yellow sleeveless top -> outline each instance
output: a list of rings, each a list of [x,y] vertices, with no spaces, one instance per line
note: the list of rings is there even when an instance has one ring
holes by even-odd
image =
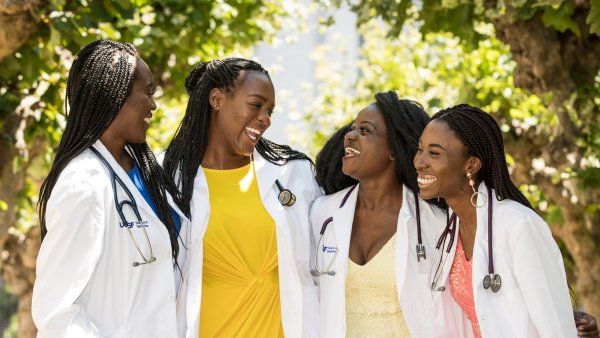
[[[404,319],[398,299],[395,274],[395,241],[395,234],[374,257],[362,267],[348,258],[349,263],[346,284],[346,337],[410,337],[409,331]]]
[[[230,170],[203,169],[208,183],[211,210],[209,223],[204,237],[203,280],[199,337],[283,337],[280,305],[277,248],[275,223],[264,207],[259,193],[253,163],[246,166]]]

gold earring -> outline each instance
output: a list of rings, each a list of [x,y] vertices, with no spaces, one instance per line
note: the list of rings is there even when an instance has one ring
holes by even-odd
[[[479,208],[484,206],[487,202],[487,197],[484,193],[480,192],[478,192],[475,188],[475,182],[472,177],[472,173],[468,172],[466,174],[468,181],[468,182],[471,187],[473,191],[473,193],[471,197],[471,204],[475,207]],[[483,204],[477,204],[478,196],[481,195],[482,203]]]

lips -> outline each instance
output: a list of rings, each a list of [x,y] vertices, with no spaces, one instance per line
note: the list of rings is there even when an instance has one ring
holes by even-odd
[[[424,188],[425,188],[431,185],[435,182],[437,181],[437,177],[432,175],[418,175],[417,180],[419,187]]]
[[[249,127],[245,127],[245,128],[247,135],[252,139],[250,140],[256,141],[261,138],[262,132],[256,129]]]

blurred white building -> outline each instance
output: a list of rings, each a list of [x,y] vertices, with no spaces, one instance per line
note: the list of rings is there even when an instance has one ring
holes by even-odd
[[[342,8],[326,13],[320,12],[314,8],[313,2],[309,0],[298,0],[298,15],[291,20],[297,20],[288,26],[284,24],[282,29],[272,43],[262,42],[255,47],[255,57],[270,71],[276,91],[277,106],[273,117],[272,124],[266,133],[266,137],[278,143],[289,144],[302,150],[301,146],[290,137],[290,133],[302,127],[302,114],[306,112],[310,104],[317,94],[317,85],[315,51],[323,46],[338,47],[343,48],[327,48],[326,62],[349,64],[354,65],[358,59],[360,38],[356,28],[356,15],[347,8]],[[353,83],[358,75],[358,69],[355,65],[350,67],[354,69],[344,69],[343,76],[347,77],[347,83]],[[327,27],[319,24],[319,20],[327,17],[333,15],[334,24]]]

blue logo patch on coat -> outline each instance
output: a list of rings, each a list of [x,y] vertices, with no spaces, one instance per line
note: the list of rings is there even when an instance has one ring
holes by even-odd
[[[338,251],[338,247],[328,246],[323,245],[322,248],[322,252],[325,253],[337,253]]]
[[[147,228],[149,225],[148,221],[145,221],[144,220],[140,221],[127,222],[124,224],[123,222],[119,222],[119,226],[122,228],[130,228],[130,229],[135,227],[136,228]]]

